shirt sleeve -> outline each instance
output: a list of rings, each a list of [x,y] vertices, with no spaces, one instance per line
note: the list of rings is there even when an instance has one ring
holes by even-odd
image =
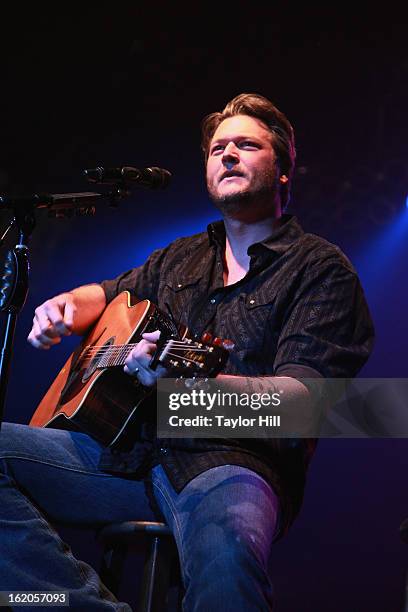
[[[168,247],[163,249],[158,249],[151,254],[144,264],[136,268],[131,269],[121,274],[114,279],[110,280],[105,280],[100,283],[105,292],[107,303],[111,302],[118,294],[126,290],[139,299],[148,299],[156,303],[158,300],[158,291],[160,276],[160,270],[168,249]]]
[[[374,328],[361,284],[355,271],[340,260],[328,262],[315,261],[303,275],[303,280],[286,314],[279,340],[274,366],[275,375],[284,375],[299,378],[300,366],[304,366],[326,378],[351,378],[355,376],[369,357],[374,341]],[[313,377],[313,372],[304,370],[306,377]]]

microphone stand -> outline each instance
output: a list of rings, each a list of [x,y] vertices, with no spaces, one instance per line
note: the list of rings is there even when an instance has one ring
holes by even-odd
[[[28,243],[35,226],[35,209],[48,209],[49,217],[60,218],[71,217],[74,213],[79,216],[95,214],[94,203],[107,198],[110,206],[117,207],[119,201],[130,194],[126,187],[117,185],[106,194],[90,192],[34,195],[29,197],[21,198],[9,198],[0,196],[0,211],[7,209],[13,211],[13,218],[4,232],[0,240],[0,246],[10,230],[16,226],[18,233],[18,239],[16,245],[6,254],[6,261],[0,285],[0,311],[6,312],[6,323],[0,353],[0,430],[2,425],[7,388],[9,379],[15,330],[18,315],[24,306],[29,291],[29,252]]]

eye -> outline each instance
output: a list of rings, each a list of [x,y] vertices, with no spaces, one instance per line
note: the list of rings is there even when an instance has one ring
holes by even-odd
[[[240,143],[240,148],[249,149],[259,149],[260,147],[258,144],[252,141],[248,140],[245,140]]]
[[[222,152],[224,148],[224,146],[220,144],[216,145],[214,145],[211,149],[211,154],[216,154]]]

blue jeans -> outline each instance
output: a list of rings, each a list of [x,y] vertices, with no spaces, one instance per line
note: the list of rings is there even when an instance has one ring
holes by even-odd
[[[76,559],[48,521],[61,522],[75,526],[93,527],[115,521],[134,520],[155,520],[142,482],[120,478],[99,471],[97,467],[102,447],[87,435],[60,430],[33,428],[23,425],[4,423],[0,435],[0,590],[69,591],[71,608],[102,612],[106,610],[130,611],[130,606],[117,601],[101,582],[95,571],[88,565]],[[183,603],[185,611],[207,612],[216,608],[225,612],[267,611],[272,609],[272,589],[267,570],[268,559],[277,519],[278,501],[272,489],[260,476],[248,469],[233,465],[211,468],[190,481],[179,495],[175,492],[161,466],[153,468],[151,476],[156,500],[174,534],[178,548],[186,593]]]

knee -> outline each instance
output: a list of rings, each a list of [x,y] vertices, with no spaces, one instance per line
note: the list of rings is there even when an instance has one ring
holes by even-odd
[[[2,423],[0,433],[0,458],[4,457],[8,452],[18,450],[18,443],[22,436],[24,436],[24,431],[28,427],[19,424],[6,422]]]
[[[20,454],[21,448],[25,449],[25,447],[32,448],[32,443],[29,439],[26,444],[27,430],[30,433],[31,428],[27,426],[19,424],[6,422],[2,424],[0,432],[0,473],[3,474],[9,475],[10,471],[10,458],[18,456]]]
[[[227,571],[230,575],[234,575],[238,578],[242,574],[257,576],[266,572],[267,565],[254,547],[249,545],[248,542],[237,539],[233,542],[225,543],[222,547],[214,546],[214,544],[206,545],[196,545],[186,561],[186,569],[191,577],[200,577],[206,581],[211,575],[211,581],[225,580],[225,572]]]
[[[231,564],[238,567],[242,565],[246,567],[250,565],[256,565],[265,568],[267,567],[270,552],[271,542],[270,532],[266,529],[262,529],[249,525],[244,521],[229,520],[225,519],[220,523],[211,522],[199,529],[192,529],[185,534],[184,547],[189,553],[190,564],[197,572],[210,561],[215,564],[220,564],[228,559]]]
[[[186,594],[184,604],[186,610],[202,611],[211,609],[215,607],[224,611],[230,610],[235,612],[253,610],[267,611],[272,610],[272,585],[266,568],[251,548],[242,542],[225,550],[219,550],[214,554],[214,550],[209,554],[204,551],[187,565],[185,575]]]

